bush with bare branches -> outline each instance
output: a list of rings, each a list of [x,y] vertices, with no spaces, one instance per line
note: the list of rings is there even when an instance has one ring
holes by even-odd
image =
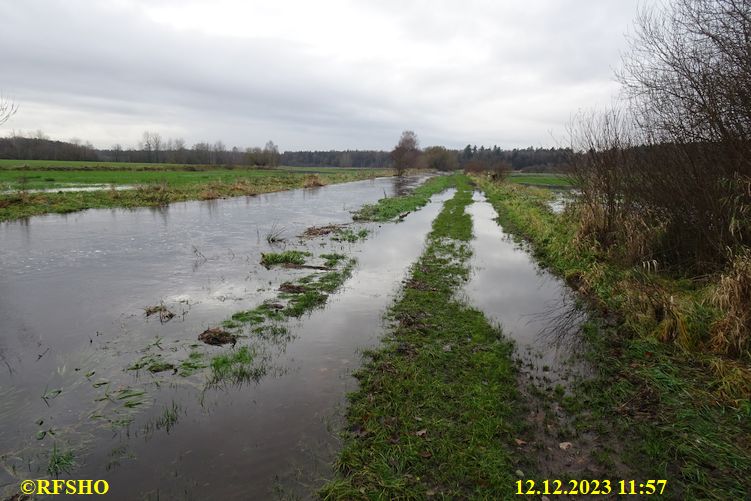
[[[751,54],[748,41],[751,37],[751,4],[734,0],[679,0],[661,7],[644,10],[636,22],[636,31],[619,77],[628,99],[623,108],[579,117],[572,131],[574,150],[572,172],[582,191],[583,231],[605,248],[630,248],[625,256],[632,261],[658,260],[662,267],[689,273],[705,273],[709,270],[721,270],[732,260],[735,250],[751,244],[751,73]]]

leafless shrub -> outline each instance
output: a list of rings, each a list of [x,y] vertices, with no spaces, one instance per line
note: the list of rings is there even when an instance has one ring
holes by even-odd
[[[636,30],[620,76],[628,104],[603,113],[580,116],[572,130],[572,175],[581,189],[582,233],[607,250],[633,263],[657,260],[663,268],[703,274],[710,270],[720,270],[733,259],[735,249],[751,245],[751,113],[751,60],[748,50],[751,33],[751,4],[734,0],[680,0],[643,11],[636,23]]]

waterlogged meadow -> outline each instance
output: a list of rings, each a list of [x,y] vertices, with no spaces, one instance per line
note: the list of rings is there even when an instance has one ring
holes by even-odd
[[[599,256],[574,247],[577,203],[575,191],[558,207],[559,194],[540,188],[456,174],[450,176],[389,178],[215,201],[177,203],[155,209],[89,211],[69,216],[49,215],[0,225],[7,251],[0,256],[0,290],[14,290],[0,307],[3,372],[0,440],[3,496],[14,496],[22,478],[106,478],[115,498],[207,497],[240,498],[504,498],[516,495],[518,481],[557,478],[667,479],[665,497],[741,495],[750,466],[744,405],[730,361],[707,372],[698,368],[713,357],[677,349],[652,332],[661,332],[610,291],[634,272],[598,263]],[[691,299],[686,284],[664,280],[663,287],[682,287],[679,301]],[[723,469],[724,476],[706,476],[709,462]],[[622,297],[640,291],[623,287]]]
[[[8,335],[3,340],[3,428],[1,432],[4,495],[13,494],[19,478],[85,475],[111,480],[112,490],[125,497],[170,492],[200,492],[207,478],[229,479],[250,467],[256,471],[259,497],[270,493],[281,476],[287,488],[304,490],[294,473],[304,466],[313,477],[330,463],[307,452],[323,447],[322,457],[335,446],[330,427],[345,391],[343,377],[356,364],[358,344],[376,339],[381,312],[368,294],[386,298],[401,276],[401,262],[384,262],[376,246],[387,245],[413,252],[431,216],[428,208],[390,229],[363,223],[352,225],[351,213],[363,203],[401,194],[425,179],[386,179],[213,202],[192,202],[136,211],[92,211],[72,217],[51,215],[31,220],[30,224],[4,223],[2,229],[8,251],[2,255],[3,287],[16,291],[0,311],[0,319]],[[332,320],[325,313],[347,298],[352,304]],[[311,344],[328,347],[311,358]],[[185,458],[186,444],[198,454]],[[224,438],[209,441],[220,428]],[[228,467],[225,454],[237,460]],[[327,234],[316,229],[333,227]],[[340,358],[329,358],[340,349]]]

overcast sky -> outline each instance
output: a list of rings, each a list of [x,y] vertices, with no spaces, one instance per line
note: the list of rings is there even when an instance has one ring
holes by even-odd
[[[577,110],[609,104],[619,88],[612,78],[626,44],[624,38],[641,3],[636,0],[505,0],[419,1],[397,0],[346,1],[308,0],[241,1],[137,0],[0,0],[0,90],[19,104],[20,110],[0,131],[4,136],[14,129],[26,132],[39,129],[54,139],[79,138],[100,147],[136,145],[144,130],[158,131],[163,137],[182,137],[189,143],[221,140],[229,146],[261,146],[271,138],[283,149],[391,149],[403,129],[415,130],[423,146],[439,144],[457,148],[470,143],[510,147],[545,146],[565,143],[565,125]]]

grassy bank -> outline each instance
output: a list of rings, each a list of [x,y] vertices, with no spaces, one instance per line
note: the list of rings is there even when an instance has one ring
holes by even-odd
[[[367,176],[390,175],[394,172],[387,169],[341,169],[337,168],[303,169],[291,167],[281,167],[273,169],[265,169],[242,167],[228,168],[196,165],[192,166],[164,164],[117,164],[109,166],[64,167],[44,168],[0,168],[0,191],[72,188],[93,185],[127,185],[164,184],[172,186],[184,186],[194,184],[203,184],[211,182],[230,183],[241,181],[255,181],[261,178],[274,177],[295,177],[305,174],[313,173],[335,175],[363,175]]]
[[[498,329],[488,324],[482,313],[457,300],[454,292],[468,277],[469,241],[472,235],[471,219],[463,210],[471,201],[471,191],[464,176],[455,176],[452,182],[457,184],[458,192],[445,206],[434,222],[424,253],[411,270],[411,275],[389,315],[394,324],[380,349],[367,353],[368,361],[356,375],[360,382],[360,389],[349,396],[348,425],[344,446],[337,462],[337,475],[319,494],[326,499],[419,499],[433,495],[448,498],[496,499],[511,496],[516,478],[514,462],[510,452],[517,423],[515,372],[510,358],[512,347]]]
[[[380,199],[377,203],[365,205],[354,214],[353,219],[359,221],[390,221],[404,214],[420,208],[427,204],[432,196],[456,185],[460,177],[459,173],[454,175],[439,176],[428,180],[408,195]]]
[[[107,190],[83,192],[43,193],[19,192],[0,196],[0,221],[4,221],[48,213],[66,213],[92,208],[161,206],[174,202],[190,200],[205,200],[235,196],[252,195],[298,188],[311,185],[310,174],[272,170],[242,169],[231,170],[215,169],[208,171],[193,172],[189,171],[57,171],[46,174],[42,171],[29,171],[26,176],[33,172],[39,175],[41,183],[55,183],[59,181],[92,184],[130,184],[139,186],[131,190]],[[327,172],[315,175],[315,184],[332,184],[373,178],[388,173],[381,170],[347,170]],[[0,171],[0,186],[2,182],[2,176],[10,172],[17,178],[19,171]],[[25,189],[33,188],[31,179]]]
[[[481,186],[497,211],[504,230],[529,240],[538,259],[576,288],[600,314],[585,327],[589,357],[597,371],[594,378],[580,382],[573,397],[560,397],[562,405],[577,417],[579,429],[594,429],[620,443],[626,452],[619,458],[644,479],[668,479],[666,496],[675,499],[745,499],[751,492],[751,379],[747,362],[713,355],[708,350],[710,329],[720,314],[708,300],[713,284],[673,277],[657,272],[649,266],[625,267],[611,261],[603,254],[578,242],[577,234],[578,222],[575,210],[559,215],[551,213],[546,204],[549,194],[544,191],[507,184],[499,185],[482,181]]]
[[[510,174],[508,179],[510,182],[527,185],[545,186],[554,187],[567,188],[571,187],[571,179],[562,174],[550,173],[530,173],[516,172]]]

